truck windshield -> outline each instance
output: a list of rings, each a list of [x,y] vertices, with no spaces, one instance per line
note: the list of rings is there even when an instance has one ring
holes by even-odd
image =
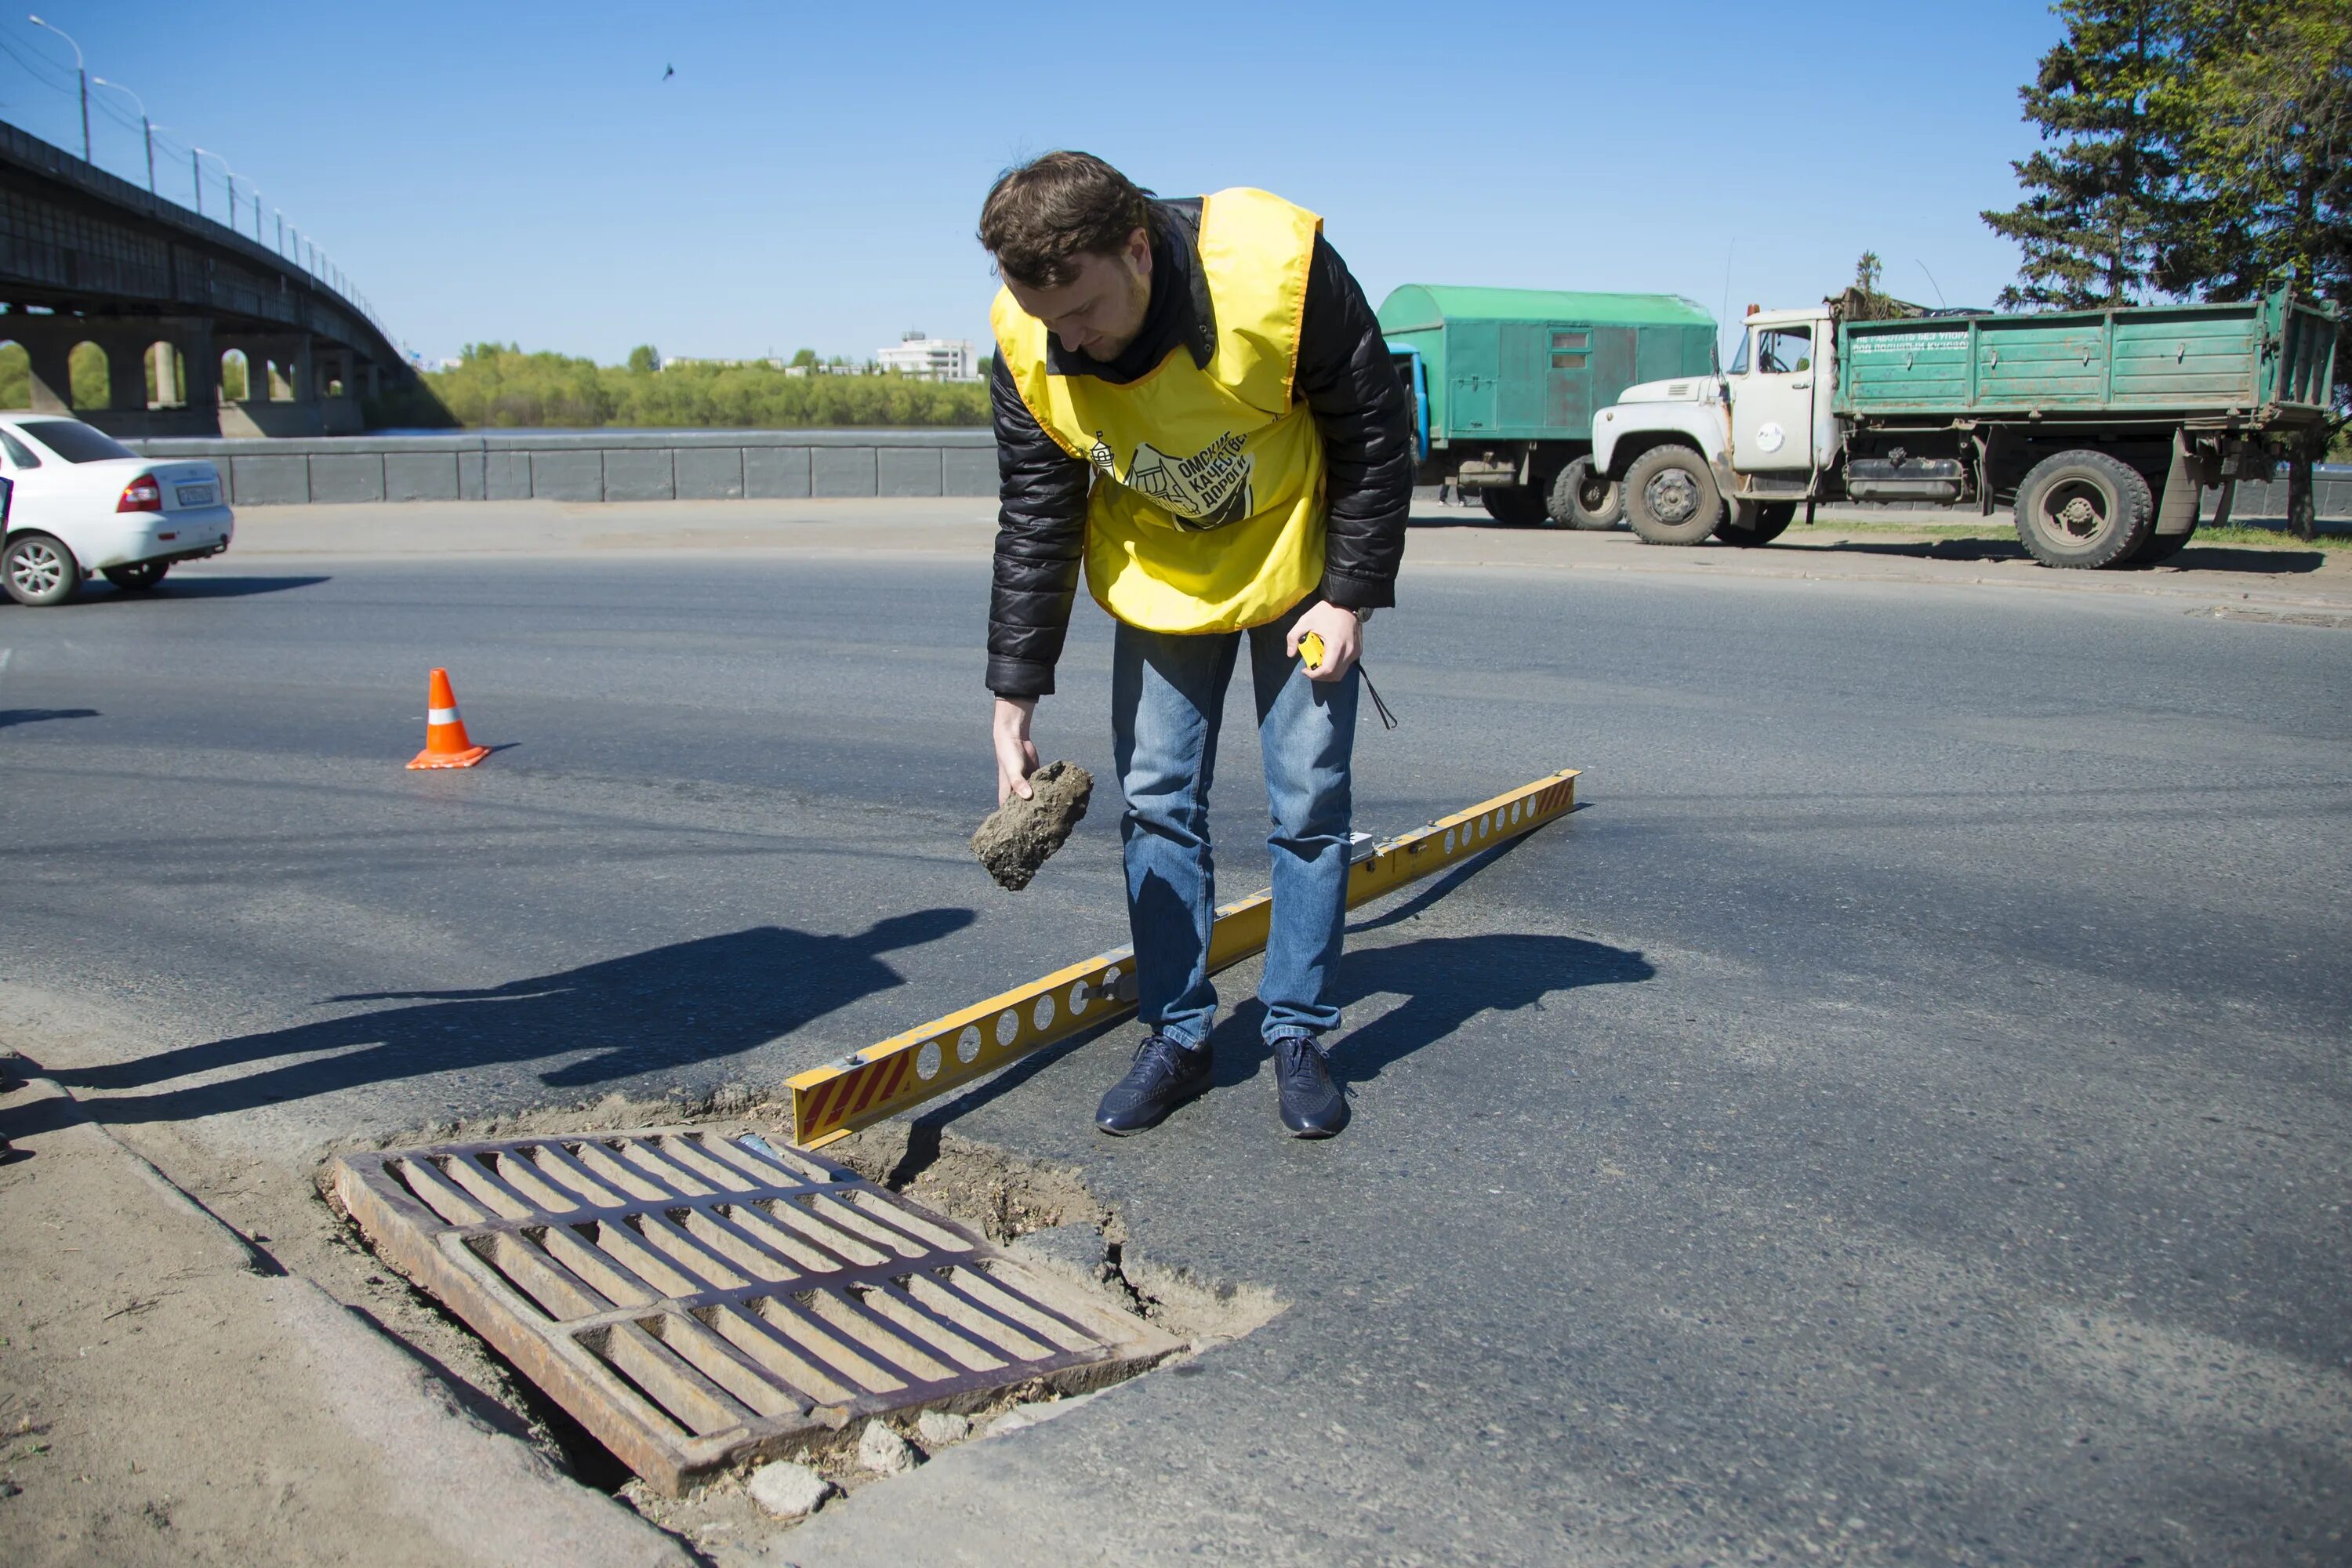
[[[1732,375],[1744,375],[1748,368],[1751,334],[1744,332],[1733,360],[1726,374]]]

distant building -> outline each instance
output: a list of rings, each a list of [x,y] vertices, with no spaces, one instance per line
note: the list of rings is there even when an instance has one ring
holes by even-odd
[[[876,361],[884,371],[894,371],[926,380],[944,382],[972,382],[980,379],[975,365],[975,349],[972,341],[931,339],[919,331],[908,331],[898,346],[878,350]]]

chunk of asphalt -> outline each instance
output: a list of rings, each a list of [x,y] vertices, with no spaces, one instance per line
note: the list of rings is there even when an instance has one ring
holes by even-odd
[[[869,1421],[862,1433],[857,1448],[858,1462],[866,1468],[884,1476],[898,1475],[912,1467],[915,1458],[912,1447],[883,1420],[876,1418]]]
[[[746,1488],[752,1500],[768,1512],[780,1518],[797,1519],[814,1512],[833,1490],[831,1483],[804,1465],[790,1461],[776,1461],[762,1466],[751,1476]]]
[[[951,1412],[933,1409],[923,1411],[918,1418],[917,1434],[926,1447],[934,1449],[961,1440],[970,1435],[971,1423],[966,1415]]]
[[[1086,814],[1093,785],[1090,773],[1072,762],[1055,761],[1030,774],[1033,799],[1012,795],[982,823],[971,838],[971,847],[982,864],[1000,885],[1011,891],[1024,888],[1043,864],[1062,847],[1073,827]]]

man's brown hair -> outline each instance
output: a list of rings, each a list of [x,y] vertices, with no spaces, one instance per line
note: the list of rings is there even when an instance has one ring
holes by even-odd
[[[1116,255],[1137,228],[1150,229],[1150,191],[1140,188],[1103,160],[1083,152],[1055,150],[1003,172],[984,201],[978,235],[980,243],[994,256],[1000,275],[1029,288],[1060,288],[1076,278],[1076,258],[1087,254]]]

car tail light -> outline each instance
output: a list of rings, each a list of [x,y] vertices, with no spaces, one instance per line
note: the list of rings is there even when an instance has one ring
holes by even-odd
[[[152,474],[140,476],[126,487],[118,503],[117,512],[161,511],[163,508],[160,484]]]

